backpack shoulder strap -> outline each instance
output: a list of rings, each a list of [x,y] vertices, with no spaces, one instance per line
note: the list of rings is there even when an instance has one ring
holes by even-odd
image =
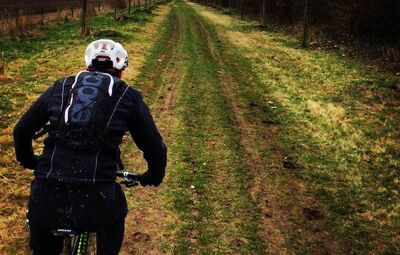
[[[61,101],[60,106],[58,124],[62,120],[63,114],[64,111],[68,104],[68,100],[70,99],[70,95],[72,91],[72,88],[76,82],[78,78],[78,76],[84,71],[82,71],[77,74],[78,75],[68,76],[61,80],[62,81],[62,85],[61,91],[62,89],[61,96]]]
[[[53,86],[56,87],[60,87],[59,89],[61,90],[59,112],[58,121],[55,123],[59,123],[63,110],[67,97],[68,99],[69,87],[73,84],[74,78],[74,76],[67,76],[59,79],[55,82]],[[50,120],[42,129],[33,136],[33,140],[36,140],[41,137],[47,133],[49,133],[49,135],[51,135],[55,128],[51,123]],[[54,90],[53,88],[52,96],[54,96]]]

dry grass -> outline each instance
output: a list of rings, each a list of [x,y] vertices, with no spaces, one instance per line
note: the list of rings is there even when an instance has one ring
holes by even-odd
[[[16,17],[5,17],[1,19],[0,26],[0,35],[16,35],[20,33],[29,33],[33,30],[39,26],[46,25],[56,22],[63,21],[67,21],[76,20],[80,19],[81,15],[81,10],[78,8],[74,8],[73,13],[71,9],[65,9],[58,11],[50,12],[46,12],[43,16],[40,14],[34,14],[24,13],[18,18],[18,27]],[[89,16],[107,13],[111,11],[112,9],[109,5],[101,5],[99,9],[98,6],[90,5],[88,12]]]
[[[1,95],[14,95],[10,102],[19,109],[0,117],[7,118],[8,127],[0,129],[0,184],[2,188],[2,193],[0,215],[0,254],[28,254],[27,245],[27,230],[25,222],[25,213],[29,190],[29,183],[32,178],[32,173],[21,168],[15,160],[12,136],[12,130],[17,120],[20,116],[39,95],[43,91],[58,78],[75,73],[85,68],[82,57],[86,44],[83,40],[77,39],[73,41],[75,47],[69,47],[66,51],[64,45],[54,48],[47,49],[37,54],[31,54],[26,58],[18,58],[9,62],[7,66],[7,79],[0,80]],[[131,64],[125,74],[126,80],[130,81],[134,80],[143,64],[145,52],[151,47],[152,39],[157,31],[159,26],[169,7],[163,6],[156,11],[153,20],[144,24],[126,23],[119,28],[137,32],[137,40],[132,40],[124,44],[130,55]],[[35,143],[35,151],[39,154],[42,147],[41,143]],[[56,38],[49,38],[49,40],[59,40]],[[132,234],[128,228],[127,232]]]
[[[213,20],[213,22],[214,22],[219,25],[225,26],[225,27],[230,25],[232,21],[232,19],[228,16],[224,15],[220,15],[216,13],[212,12],[209,12],[203,9],[202,8],[199,12],[200,14],[208,19]],[[188,4],[191,5],[191,3]]]
[[[209,8],[195,5],[205,18],[216,25],[219,35],[225,38],[242,53],[250,63],[268,92],[277,103],[277,108],[273,111],[286,116],[282,118],[281,144],[284,148],[298,160],[303,167],[301,174],[307,181],[307,188],[317,195],[335,216],[332,220],[335,224],[334,229],[338,235],[352,246],[349,250],[353,252],[368,251],[373,254],[396,251],[400,253],[398,238],[398,216],[400,186],[396,183],[400,161],[397,153],[400,149],[399,144],[393,141],[400,139],[398,127],[400,117],[396,108],[400,106],[398,93],[391,89],[392,83],[398,79],[390,74],[378,73],[378,67],[367,66],[355,59],[349,58],[339,51],[333,52],[301,49],[297,40],[288,36],[270,32],[262,32],[255,29],[251,23],[220,14]],[[387,54],[394,55],[389,49]]]
[[[249,31],[245,33],[228,29],[228,31],[224,34],[233,44],[242,49],[246,56],[255,60],[255,66],[264,71],[260,73],[262,79],[268,84],[273,84],[279,88],[273,91],[284,107],[288,107],[297,114],[303,114],[305,108],[317,119],[318,123],[306,119],[308,128],[314,131],[313,136],[323,142],[327,142],[331,143],[333,138],[337,132],[344,132],[349,135],[335,139],[335,143],[341,148],[357,148],[360,143],[367,138],[361,134],[357,127],[353,126],[347,116],[348,112],[347,107],[338,102],[330,102],[323,99],[324,95],[333,95],[351,83],[358,80],[363,76],[359,69],[350,69],[345,65],[337,64],[329,61],[336,61],[328,57],[322,60],[330,62],[316,62],[313,54],[306,54],[300,49],[289,47],[283,47],[282,42],[295,43],[290,37],[271,34],[255,31]],[[294,102],[293,95],[304,95],[305,101]],[[333,73],[332,78],[325,79],[321,82],[317,81],[322,75],[323,79]],[[303,77],[297,77],[290,75],[296,72],[302,73]],[[383,105],[375,105],[374,110],[378,109]],[[321,128],[321,125],[326,125],[331,128]],[[368,94],[366,95],[371,97],[374,95]],[[344,59],[337,59],[342,62]],[[273,81],[270,80],[272,75]]]
[[[27,228],[25,224],[25,217],[26,205],[29,192],[29,181],[32,177],[32,172],[23,170],[15,160],[13,145],[12,132],[13,124],[9,127],[0,131],[0,143],[2,152],[0,161],[5,163],[0,165],[1,184],[5,191],[0,202],[2,206],[0,225],[0,240],[2,240],[3,246],[0,250],[7,254],[27,254]],[[20,80],[18,77],[25,76],[19,71],[28,65],[35,63],[34,65],[41,66],[29,77],[23,77],[23,79],[32,78],[34,85],[37,90],[42,91],[50,84],[59,77],[74,73],[77,66],[84,67],[81,60],[75,57],[85,49],[83,45],[60,55],[61,48],[54,51],[44,52],[43,55],[35,56],[35,60],[17,60],[9,63],[10,75],[11,79],[9,83],[3,85],[3,91],[10,89],[15,90]],[[38,96],[22,88],[21,87],[17,93],[27,99],[23,108],[9,116],[15,120],[30,104]],[[36,145],[34,150],[40,150],[40,146]],[[59,61],[63,61],[64,66],[58,65]],[[16,97],[15,100],[20,100]]]

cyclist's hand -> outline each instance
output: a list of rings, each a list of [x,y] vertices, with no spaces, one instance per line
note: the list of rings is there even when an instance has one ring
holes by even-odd
[[[140,180],[140,184],[143,186],[148,186],[146,185],[154,186],[158,186],[162,183],[163,177],[164,176],[156,173],[153,173],[149,171],[148,171],[141,175]]]

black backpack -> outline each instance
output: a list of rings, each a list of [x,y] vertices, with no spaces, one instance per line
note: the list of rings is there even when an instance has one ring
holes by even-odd
[[[116,106],[115,94],[117,90],[117,86],[122,82],[119,79],[108,74],[97,72],[90,72],[82,71],[75,78],[75,82],[71,87],[61,114],[58,126],[56,130],[56,143],[63,147],[74,150],[96,150],[104,142],[104,137]]]

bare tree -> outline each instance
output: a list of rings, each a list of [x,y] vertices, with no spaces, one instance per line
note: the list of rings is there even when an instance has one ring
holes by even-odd
[[[15,13],[15,25],[17,30],[21,29],[20,28],[20,9],[18,8],[16,8]]]
[[[303,33],[301,46],[306,48],[307,46],[308,48],[309,32],[309,0],[305,0],[304,5],[304,11],[303,28]]]
[[[260,23],[260,27],[265,28],[267,25],[267,0],[262,0],[261,12]]]
[[[245,0],[240,0],[240,8],[239,6],[240,10],[240,18],[242,19],[244,18],[245,6]]]
[[[44,8],[41,8],[41,19],[40,24],[43,25],[44,25],[44,16],[45,12]]]
[[[0,61],[0,76],[5,75],[6,71],[6,64],[4,56],[4,52],[2,50]]]
[[[82,6],[81,23],[81,36],[86,37],[89,33],[89,28],[87,22],[87,10],[88,0],[82,0]]]
[[[116,0],[114,3],[114,18],[116,21],[117,17],[117,13],[118,3]]]

